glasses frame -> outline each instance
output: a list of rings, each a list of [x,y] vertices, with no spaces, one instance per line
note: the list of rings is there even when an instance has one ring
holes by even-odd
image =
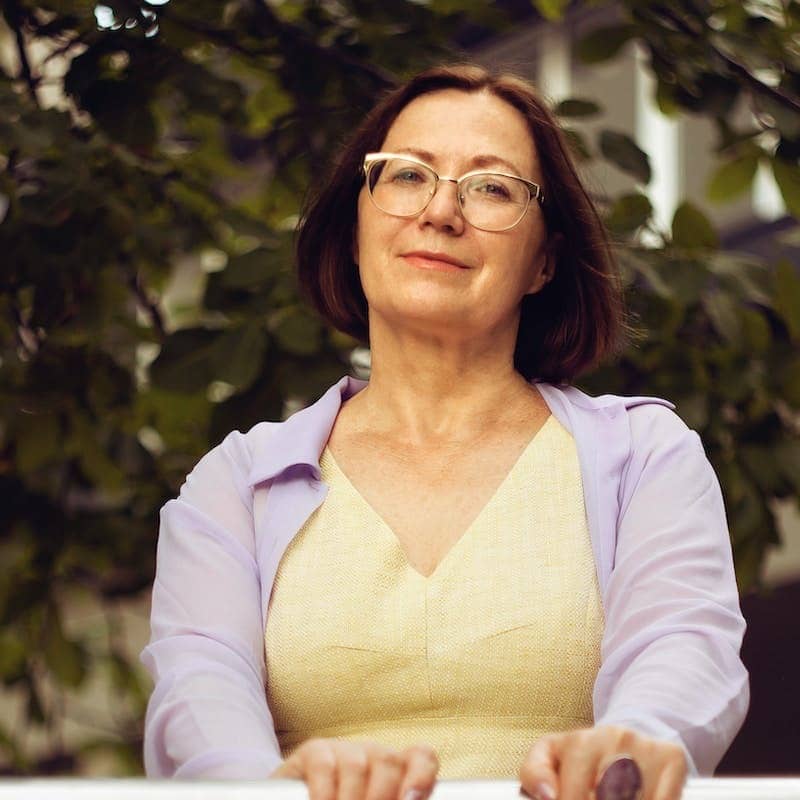
[[[459,210],[463,219],[475,228],[489,232],[504,232],[517,226],[522,220],[530,207],[531,200],[535,200],[543,207],[545,200],[541,185],[517,175],[495,170],[478,169],[470,171],[457,178],[449,176],[441,176],[426,162],[416,157],[407,154],[388,152],[373,152],[365,155],[362,167],[365,177],[365,182],[368,194],[374,206],[385,213],[400,218],[412,218],[418,216],[424,212],[436,194],[440,182],[447,182],[455,184],[457,189],[456,193]],[[503,228],[495,228],[487,229],[470,222],[464,212],[461,188],[462,182],[477,175],[496,175],[521,181],[528,189],[528,201],[521,213],[519,219],[512,224]],[[434,175],[435,179],[433,190],[422,208],[413,214],[395,214],[380,207],[374,197],[370,183],[370,174],[376,163],[391,159],[399,159],[413,163],[426,168]]]

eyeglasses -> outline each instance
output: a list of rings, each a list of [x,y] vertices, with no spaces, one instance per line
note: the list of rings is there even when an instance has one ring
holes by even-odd
[[[458,178],[439,176],[427,163],[408,155],[382,152],[366,154],[363,165],[369,197],[377,208],[393,216],[402,217],[413,217],[422,213],[435,195],[439,182],[456,183],[459,209],[465,220],[474,227],[485,231],[498,232],[511,229],[522,220],[533,198],[544,205],[544,196],[540,185],[518,176],[500,172],[471,171]]]

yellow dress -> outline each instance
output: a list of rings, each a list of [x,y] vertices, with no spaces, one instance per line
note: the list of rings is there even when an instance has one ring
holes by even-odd
[[[484,508],[428,578],[411,567],[395,535],[347,479],[326,448],[320,459],[323,480],[330,486],[327,498],[293,539],[281,560],[272,591],[265,635],[268,701],[284,757],[311,736],[376,741],[399,748],[424,741],[439,753],[441,778],[515,778],[529,747],[541,734],[592,725],[592,689],[599,665],[603,618],[585,514],[579,464],[572,436],[551,416],[526,448]]]

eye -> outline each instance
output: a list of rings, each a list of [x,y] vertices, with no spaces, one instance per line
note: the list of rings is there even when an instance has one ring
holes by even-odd
[[[499,176],[489,175],[482,176],[476,176],[470,183],[468,187],[469,193],[478,195],[484,198],[500,201],[509,201],[513,199],[513,194],[508,184]]]
[[[426,181],[426,175],[419,167],[405,165],[397,168],[390,168],[388,177],[391,182],[401,184],[411,184],[422,183]]]

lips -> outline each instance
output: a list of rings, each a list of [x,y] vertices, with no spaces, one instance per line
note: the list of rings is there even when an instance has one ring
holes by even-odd
[[[417,266],[435,269],[456,269],[461,270],[470,268],[469,265],[446,253],[434,251],[414,251],[403,254],[403,258]]]

